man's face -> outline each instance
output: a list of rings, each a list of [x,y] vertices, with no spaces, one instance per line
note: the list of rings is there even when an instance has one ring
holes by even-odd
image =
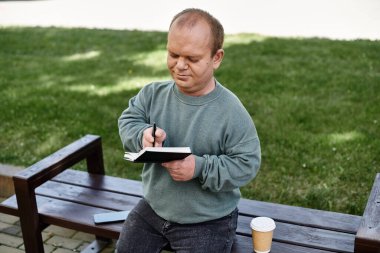
[[[213,90],[215,86],[215,83],[213,75],[214,70],[218,68],[222,60],[224,53],[221,48],[213,57],[211,54],[211,34],[209,26],[206,22],[200,21],[195,26],[190,28],[186,26],[180,28],[174,22],[169,30],[167,48],[168,52],[167,59],[167,66],[178,88],[184,93],[188,95],[197,96],[205,95]]]

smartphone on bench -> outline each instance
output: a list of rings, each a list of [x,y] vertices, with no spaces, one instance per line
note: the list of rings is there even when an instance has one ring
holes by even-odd
[[[124,221],[127,217],[130,212],[129,210],[125,211],[115,211],[104,213],[95,214],[94,216],[94,220],[95,224],[100,224],[107,223]]]

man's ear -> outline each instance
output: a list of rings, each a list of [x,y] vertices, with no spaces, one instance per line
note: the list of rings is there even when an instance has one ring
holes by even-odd
[[[224,55],[224,50],[222,49],[218,49],[214,56],[213,57],[213,65],[214,69],[217,69],[220,65],[223,59]]]

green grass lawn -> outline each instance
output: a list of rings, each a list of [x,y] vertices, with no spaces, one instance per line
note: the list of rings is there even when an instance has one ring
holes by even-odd
[[[242,189],[244,197],[260,200],[356,214],[362,214],[376,172],[380,172],[380,41],[336,41],[325,39],[279,38],[258,36],[254,34],[240,34],[226,37],[224,62],[216,74],[218,80],[238,95],[252,116],[258,130],[262,146],[262,167],[256,179]],[[0,163],[28,166],[56,150],[88,133],[102,136],[107,174],[138,179],[142,165],[133,165],[122,159],[123,152],[117,129],[117,120],[128,101],[147,82],[169,79],[166,67],[166,32],[152,32],[44,28],[0,28]]]

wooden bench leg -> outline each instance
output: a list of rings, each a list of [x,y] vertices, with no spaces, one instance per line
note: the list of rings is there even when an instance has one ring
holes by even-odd
[[[36,230],[35,229],[31,229],[31,227],[29,227],[25,228],[25,226],[21,226],[23,236],[25,251],[27,253],[44,253],[43,242],[41,232],[32,232]]]
[[[95,240],[83,250],[82,249],[81,253],[97,253],[102,251],[106,246],[110,244],[112,240],[108,239],[97,239]]]
[[[355,238],[355,253],[380,253],[380,172],[376,176],[365,210],[363,215],[361,224]]]
[[[19,216],[20,218],[20,224],[22,232],[25,249],[25,253],[44,253],[43,242],[41,232],[43,227],[39,220],[39,217],[37,209],[37,205],[34,190],[31,190],[26,182],[26,181],[14,179],[14,183],[17,199]]]

